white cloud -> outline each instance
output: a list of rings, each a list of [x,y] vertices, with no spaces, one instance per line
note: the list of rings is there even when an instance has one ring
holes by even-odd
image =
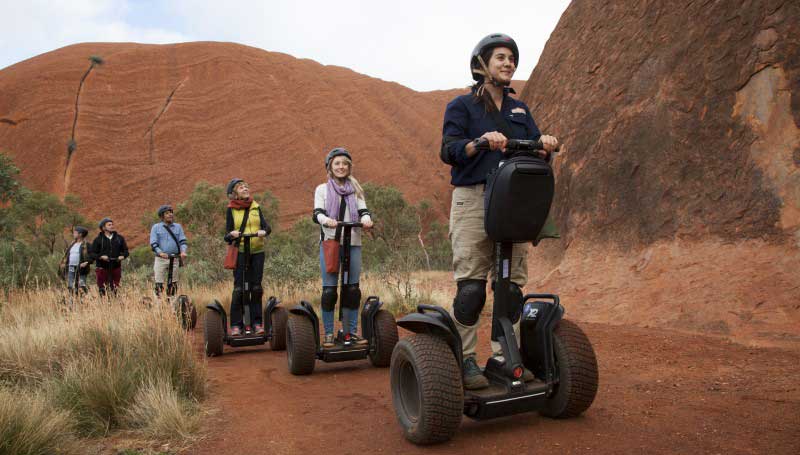
[[[61,1],[31,0],[23,2],[14,2],[3,0],[0,4],[0,9],[4,14],[4,27],[0,37],[0,68],[51,50],[68,45],[83,42],[140,42],[159,43],[178,42],[192,40],[190,36],[177,31],[146,27],[136,27],[126,23],[126,16],[131,10],[130,2],[123,0],[83,0]]]
[[[471,82],[468,66],[469,53],[480,38],[492,32],[504,32],[514,37],[521,49],[521,63],[516,79],[528,78],[548,37],[569,0],[547,2],[513,1],[490,3],[483,0],[442,1],[416,0],[392,1],[338,0],[294,2],[245,0],[232,2],[213,0],[178,0],[159,4],[153,10],[151,19],[136,22],[171,25],[133,26],[125,20],[133,12],[143,15],[142,5],[123,0],[75,1],[54,3],[37,0],[2,9],[14,11],[12,31],[4,30],[4,37],[14,37],[14,44],[0,36],[0,66],[65,45],[83,41],[130,41],[159,43],[192,40],[231,41],[349,68],[371,76],[398,82],[418,90],[442,89],[465,86]],[[157,15],[167,15],[171,21],[165,21]]]

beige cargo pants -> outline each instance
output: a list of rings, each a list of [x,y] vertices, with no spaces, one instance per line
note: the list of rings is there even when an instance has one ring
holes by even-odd
[[[484,197],[485,185],[480,185],[454,187],[452,195],[449,229],[449,237],[452,244],[454,277],[455,281],[470,279],[485,280],[492,274],[495,261],[495,244],[487,236],[484,226]],[[510,270],[510,280],[522,288],[527,283],[527,257],[530,246],[527,242],[514,245]],[[465,359],[469,356],[475,356],[479,320],[472,326],[463,325],[452,315],[461,338],[463,354]],[[492,341],[491,345],[493,354],[502,355],[499,343]],[[519,321],[514,326],[515,335],[519,341]]]

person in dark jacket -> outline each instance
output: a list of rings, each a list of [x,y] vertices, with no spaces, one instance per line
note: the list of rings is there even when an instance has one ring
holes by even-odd
[[[556,137],[541,134],[526,104],[509,96],[511,81],[519,60],[519,50],[513,39],[503,34],[492,34],[482,39],[474,49],[471,58],[470,67],[475,84],[470,94],[458,96],[447,105],[444,117],[441,159],[451,166],[451,183],[454,187],[452,195],[449,232],[453,251],[453,266],[457,289],[452,311],[458,331],[462,339],[463,361],[463,380],[465,389],[481,389],[490,385],[475,360],[479,319],[486,299],[487,279],[494,263],[494,245],[485,232],[484,223],[484,193],[488,172],[497,168],[503,157],[508,139],[542,140],[545,150],[540,153],[545,160],[559,146]],[[527,283],[527,244],[514,244],[510,269],[513,295],[519,302],[510,318],[518,335],[519,318],[522,307],[522,287]],[[494,355],[503,355],[494,328],[492,334],[492,350]],[[523,375],[524,380],[529,381],[535,378],[526,368]],[[487,142],[488,150],[477,146]]]
[[[85,294],[88,290],[86,282],[90,267],[90,256],[88,242],[85,240],[88,234],[88,230],[84,227],[80,226],[75,226],[73,230],[73,243],[66,249],[60,264],[59,269],[60,275],[67,283],[68,290],[76,295],[81,293]]]
[[[106,295],[106,291],[109,290],[116,294],[116,290],[120,283],[121,277],[121,266],[124,259],[129,256],[128,248],[124,237],[117,232],[113,222],[110,218],[105,218],[99,222],[100,232],[93,242],[90,249],[90,257],[96,261],[96,278],[100,295]]]
[[[226,234],[223,239],[229,244],[237,245],[239,250],[237,258],[236,268],[233,272],[234,282],[230,311],[231,319],[231,336],[240,336],[243,330],[254,330],[257,335],[263,335],[265,331],[262,319],[261,305],[263,294],[262,282],[265,260],[264,243],[271,230],[265,219],[258,203],[253,200],[247,183],[241,179],[233,178],[227,186],[227,194],[229,201],[226,212]],[[243,306],[246,291],[249,293],[249,310],[253,327],[244,327],[243,316]],[[258,234],[250,239],[249,244],[241,239],[241,234]],[[246,258],[245,249],[249,245],[249,263],[245,262]],[[248,276],[243,272],[247,263]]]

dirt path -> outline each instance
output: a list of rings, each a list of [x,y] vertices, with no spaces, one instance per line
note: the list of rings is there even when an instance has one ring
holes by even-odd
[[[293,377],[286,368],[286,352],[272,352],[265,348],[234,351],[226,349],[225,356],[209,359],[212,396],[209,404],[220,411],[207,423],[208,437],[189,452],[198,454],[259,453],[351,454],[378,453],[430,454],[483,453],[624,453],[743,453],[798,454],[800,445],[800,349],[750,348],[721,339],[661,330],[591,324],[581,324],[594,344],[599,360],[601,385],[595,403],[582,418],[557,422],[531,413],[481,423],[465,418],[454,440],[435,447],[416,447],[403,439],[392,408],[387,369],[373,369],[367,361],[333,364],[318,362],[313,376]],[[480,341],[488,341],[488,327],[483,328]]]

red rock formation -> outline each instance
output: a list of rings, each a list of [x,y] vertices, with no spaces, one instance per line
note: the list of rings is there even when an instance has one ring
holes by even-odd
[[[192,43],[172,45],[89,43],[66,47],[0,70],[0,149],[9,151],[22,171],[23,180],[32,187],[58,194],[75,193],[85,202],[85,214],[93,218],[109,215],[117,219],[120,229],[134,239],[144,238],[139,219],[162,203],[182,201],[200,179],[222,185],[235,175],[249,180],[256,191],[270,190],[281,200],[282,221],[292,222],[310,212],[314,186],[324,180],[323,159],[328,149],[342,145],[353,151],[355,174],[360,180],[397,185],[411,200],[430,199],[446,217],[449,173],[438,161],[441,121],[445,105],[459,90],[421,93],[344,69],[231,43]],[[68,160],[68,146],[74,124],[75,148]],[[91,66],[89,56],[100,55],[105,63]]]
[[[602,320],[630,320],[662,325],[714,328],[722,333],[758,331],[760,323],[784,324],[785,333],[798,333],[800,317],[800,145],[800,2],[783,0],[696,2],[691,0],[599,2],[575,0],[563,14],[522,94],[543,130],[561,137],[568,150],[556,163],[558,178],[555,213],[565,237],[560,245],[546,247],[543,255],[553,269],[551,275],[539,274],[540,285],[550,285],[585,301],[586,318]]]

